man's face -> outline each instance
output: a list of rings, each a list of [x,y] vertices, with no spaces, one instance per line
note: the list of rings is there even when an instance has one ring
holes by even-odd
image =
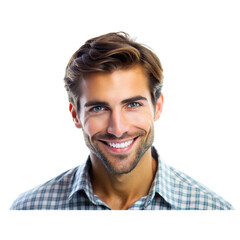
[[[156,113],[154,115],[154,108],[151,99],[150,91],[148,85],[148,80],[144,72],[140,66],[123,70],[117,70],[112,73],[99,73],[93,74],[84,79],[81,86],[82,91],[82,95],[80,99],[80,112],[78,119],[82,128],[86,144],[90,150],[91,159],[102,162],[108,171],[112,174],[120,174],[127,173],[133,170],[144,154],[152,145],[154,136],[153,123],[160,115],[161,110],[157,104]]]

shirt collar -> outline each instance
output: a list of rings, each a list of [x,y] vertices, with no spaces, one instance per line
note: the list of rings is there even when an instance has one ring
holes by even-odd
[[[91,167],[90,156],[89,156],[86,162],[82,165],[78,167],[73,181],[72,189],[70,193],[69,198],[70,199],[79,191],[83,190],[89,199],[90,200],[95,204],[96,204],[95,200],[94,199],[94,195],[92,185],[90,179],[90,169]]]
[[[174,196],[174,180],[171,173],[171,169],[161,160],[159,155],[156,149],[152,146],[152,157],[156,160],[158,164],[158,168],[153,182],[148,195],[145,202],[146,206],[155,196],[155,194],[159,194],[163,199],[171,205],[175,205]],[[90,157],[88,157],[87,161],[82,165],[77,168],[76,174],[74,178],[71,192],[68,199],[70,199],[79,191],[83,190],[91,202],[97,205],[98,203],[98,199],[93,191],[92,186],[90,179],[90,170],[91,166]]]
[[[159,154],[155,148],[153,146],[152,148],[152,155],[155,160],[157,160],[158,164],[158,168],[154,181],[150,190],[149,195],[154,194],[158,194],[168,203],[172,206],[176,205],[175,204],[174,195],[174,179],[172,175],[172,171],[169,166],[165,164],[165,162],[161,159]]]

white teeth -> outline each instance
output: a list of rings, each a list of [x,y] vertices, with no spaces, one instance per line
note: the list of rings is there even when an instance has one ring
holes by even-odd
[[[113,143],[107,142],[108,145],[114,148],[124,148],[130,145],[133,141],[134,140],[129,140],[131,141],[120,143]]]

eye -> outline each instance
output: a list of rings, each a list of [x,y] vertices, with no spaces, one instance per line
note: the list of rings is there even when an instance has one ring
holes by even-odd
[[[140,106],[141,106],[141,104],[137,102],[133,102],[127,105],[129,106],[127,107],[132,108],[136,108]]]
[[[96,112],[94,113],[100,112],[104,110],[105,110],[105,108],[101,106],[96,106],[92,108],[88,111],[91,112]]]

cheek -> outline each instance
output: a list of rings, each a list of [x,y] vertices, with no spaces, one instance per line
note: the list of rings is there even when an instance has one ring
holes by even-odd
[[[143,129],[147,132],[151,129],[153,125],[153,121],[150,120],[152,119],[146,119],[148,118],[144,119],[138,120],[138,122],[137,126],[142,129]]]
[[[106,119],[102,117],[89,117],[84,120],[83,128],[85,132],[86,133],[91,137],[97,133],[101,132],[105,129],[106,125]]]
[[[131,122],[131,125],[135,127],[136,128],[142,129],[146,131],[149,131],[153,124],[153,117],[151,112],[147,111],[144,111],[140,113],[131,113],[128,117],[129,122]]]

